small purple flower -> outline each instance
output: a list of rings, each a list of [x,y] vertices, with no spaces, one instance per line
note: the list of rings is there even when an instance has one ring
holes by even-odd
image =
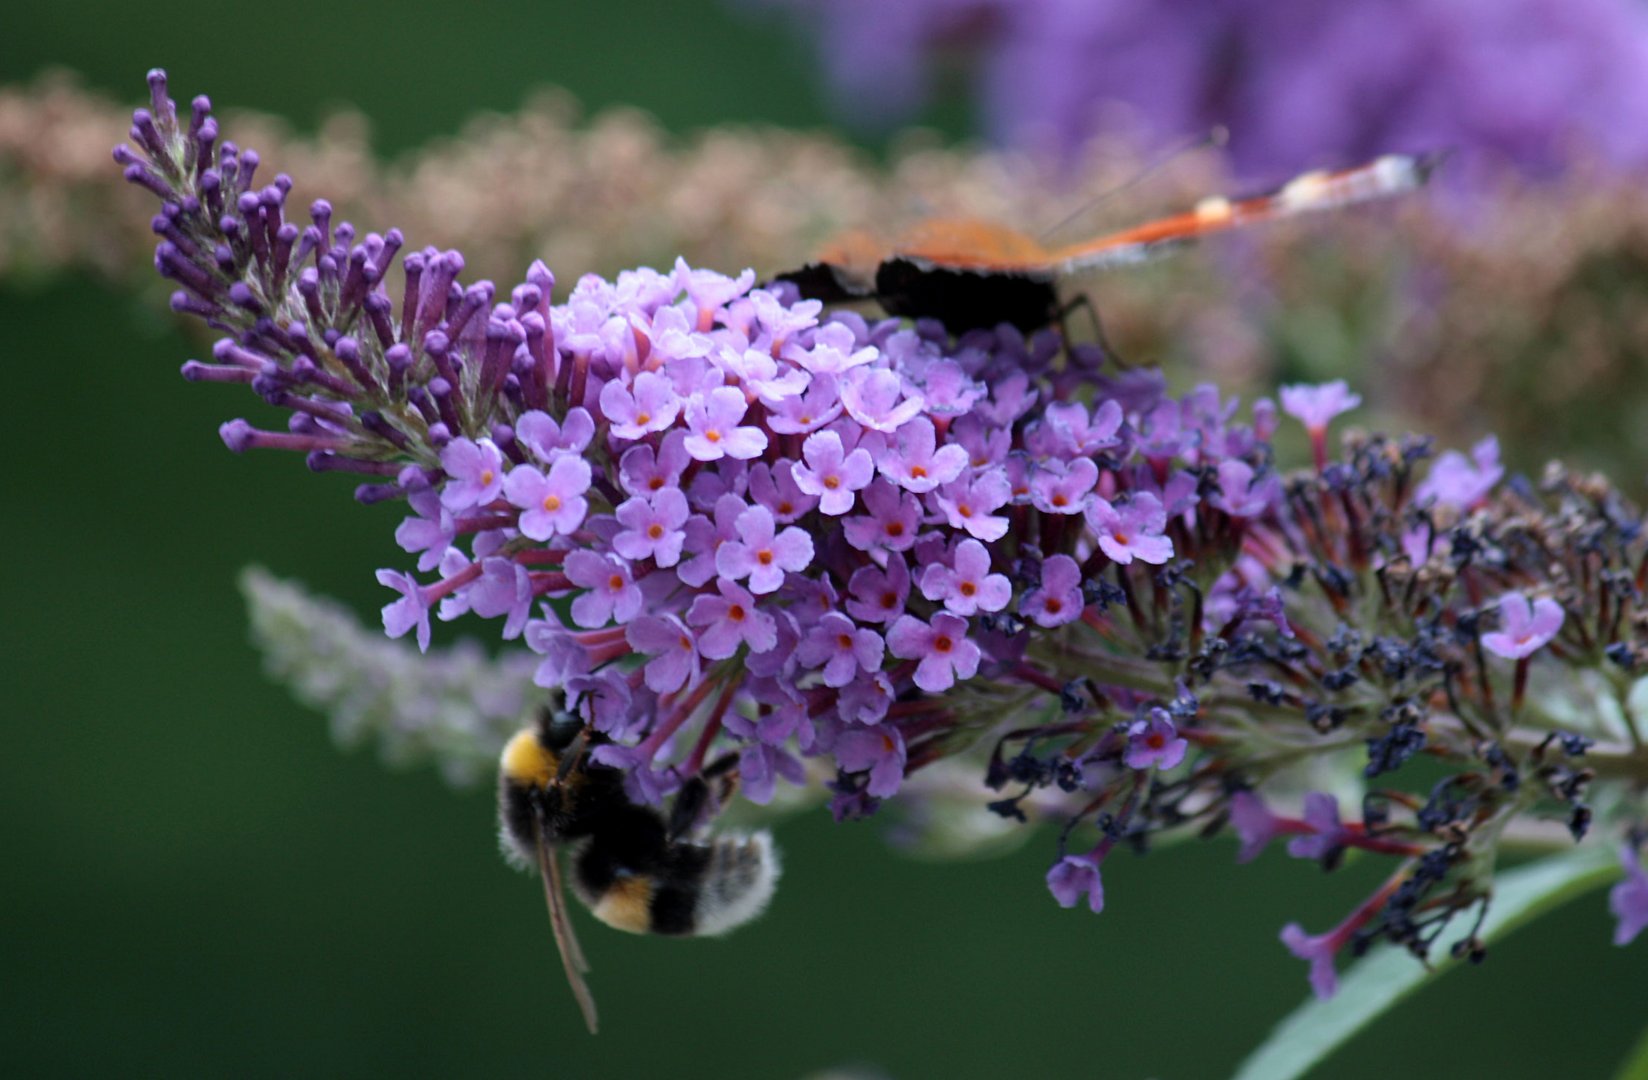
[[[876,431],[892,433],[921,412],[925,402],[918,393],[904,398],[905,388],[898,374],[885,368],[869,369],[858,368],[851,371],[839,386],[841,400],[848,414],[862,425]]]
[[[1262,514],[1281,496],[1280,484],[1273,473],[1256,480],[1255,470],[1245,462],[1237,460],[1221,461],[1217,468],[1218,490],[1209,499],[1212,505],[1235,518],[1252,518]]]
[[[1361,396],[1349,391],[1346,383],[1341,379],[1319,385],[1299,384],[1282,387],[1280,393],[1282,412],[1299,419],[1312,434],[1324,432],[1335,417],[1361,405]]]
[[[894,697],[894,689],[890,679],[885,672],[876,672],[855,679],[842,688],[837,703],[837,713],[841,719],[850,723],[873,725],[879,723],[886,715]]]
[[[932,414],[953,417],[965,415],[986,392],[986,386],[967,375],[962,366],[952,359],[945,358],[928,363],[920,373],[917,381],[925,399],[927,411]]]
[[[676,429],[666,434],[656,452],[650,445],[637,445],[625,450],[620,460],[620,485],[631,495],[649,498],[666,487],[679,487],[682,475],[692,459],[684,447],[686,432]]]
[[[1334,417],[1359,405],[1361,400],[1358,395],[1350,393],[1342,379],[1318,386],[1298,385],[1283,387],[1280,394],[1284,411],[1304,422],[1311,444],[1313,457],[1318,473],[1325,468],[1327,457],[1326,435],[1329,424]]]
[[[544,412],[535,410],[521,414],[515,426],[516,439],[542,461],[548,462],[555,459],[560,451],[581,455],[592,439],[595,431],[594,420],[583,407],[574,407],[560,423]]]
[[[869,770],[867,793],[877,798],[887,798],[896,794],[902,782],[906,760],[906,747],[902,736],[897,727],[887,724],[868,729],[852,729],[841,735],[834,748],[835,757],[840,768],[849,773]]]
[[[636,805],[661,806],[665,798],[680,788],[680,778],[673,768],[655,770],[645,763],[635,762],[622,762],[615,756],[611,762],[603,762],[627,769],[623,776],[623,787],[627,800]],[[603,749],[614,749],[609,743],[607,747],[597,747],[595,753]]]
[[[774,618],[776,633],[774,645],[763,652],[751,652],[745,659],[745,670],[756,679],[769,681],[786,693],[797,694],[793,687],[797,662],[794,654],[801,635],[793,610],[769,606],[764,610]]]
[[[773,432],[783,434],[805,434],[813,432],[834,420],[843,410],[834,378],[828,375],[815,376],[805,392],[799,395],[793,395],[776,402],[768,402],[768,425]]]
[[[685,538],[683,528],[689,517],[687,498],[677,489],[667,488],[659,491],[651,500],[635,496],[617,507],[616,516],[623,529],[613,536],[612,545],[616,553],[633,562],[651,558],[660,567],[674,566],[679,560]]]
[[[1554,638],[1564,622],[1564,609],[1554,600],[1547,597],[1538,598],[1530,607],[1528,599],[1520,591],[1503,594],[1499,602],[1500,630],[1482,635],[1481,641],[1484,648],[1498,656],[1519,661],[1529,656]]]
[[[749,578],[749,589],[758,596],[772,593],[782,585],[786,571],[800,573],[811,563],[814,551],[812,539],[801,529],[791,526],[776,534],[773,516],[765,507],[755,506],[741,512],[736,523],[739,539],[723,542],[716,554],[716,570],[724,577],[734,580]]]
[[[1463,511],[1471,509],[1487,495],[1503,476],[1504,470],[1499,459],[1499,446],[1496,437],[1488,436],[1473,446],[1470,460],[1456,450],[1445,451],[1434,462],[1425,480],[1418,485],[1415,493],[1416,501]]]
[[[1081,514],[1087,507],[1098,479],[1098,468],[1091,459],[1077,458],[1066,465],[1054,459],[1040,464],[1031,478],[1031,502],[1044,513],[1063,515]]]
[[[1163,770],[1171,769],[1178,765],[1185,755],[1188,745],[1187,741],[1178,735],[1174,724],[1166,709],[1151,708],[1147,719],[1136,720],[1128,729],[1128,740],[1123,760],[1128,769],[1144,769],[1153,766]]]
[[[862,671],[869,674],[880,670],[885,648],[883,639],[875,631],[857,626],[850,618],[838,612],[829,612],[824,615],[800,643],[797,649],[797,660],[806,668],[821,668],[824,685],[834,688],[846,686]]]
[[[1047,886],[1060,906],[1067,909],[1075,907],[1083,894],[1087,895],[1089,908],[1095,915],[1103,911],[1104,896],[1098,860],[1093,854],[1065,855],[1050,869],[1046,877]]]
[[[449,443],[441,452],[441,464],[449,479],[441,494],[442,505],[457,514],[499,497],[504,481],[503,454],[489,438],[476,441],[465,438],[458,438]]]
[[[838,375],[851,369],[872,363],[878,358],[879,350],[873,347],[854,348],[857,342],[851,329],[839,320],[823,326],[814,334],[811,346],[806,349],[793,348],[785,352],[786,357],[816,375]]]
[[[768,508],[773,513],[776,523],[787,524],[799,520],[819,504],[819,500],[798,485],[794,476],[794,463],[788,459],[783,459],[770,466],[762,462],[751,467],[749,474],[749,494],[754,501]]]
[[[977,408],[977,413],[986,424],[1006,428],[1011,427],[1016,420],[1027,413],[1041,396],[1041,391],[1031,385],[1028,374],[1023,371],[1012,371],[991,387],[991,399]]]
[[[1613,941],[1616,946],[1627,945],[1648,926],[1648,876],[1634,847],[1626,843],[1619,848],[1619,856],[1626,877],[1612,888],[1609,895],[1610,910],[1617,920]]]
[[[1256,858],[1273,839],[1284,831],[1282,819],[1271,813],[1259,796],[1251,791],[1238,791],[1231,799],[1229,821],[1241,842],[1237,858],[1238,863],[1246,863]]]
[[[610,424],[613,434],[624,439],[639,439],[648,433],[667,429],[673,424],[681,408],[681,402],[668,378],[653,371],[644,371],[637,375],[632,385],[627,388],[616,380],[607,382],[600,392],[601,411]]]
[[[744,746],[740,753],[739,768],[740,789],[744,798],[757,805],[768,805],[774,796],[776,779],[780,777],[797,786],[805,782],[805,767],[792,755],[768,743],[761,742]]]
[[[978,645],[967,638],[967,621],[946,611],[934,615],[930,624],[910,615],[901,615],[886,635],[888,650],[897,658],[919,660],[913,682],[922,689],[934,693],[950,689],[957,680],[970,678],[976,673],[981,655]]]
[[[421,553],[417,565],[419,572],[428,572],[438,566],[443,555],[456,537],[453,516],[442,505],[440,495],[433,489],[426,488],[409,494],[407,501],[416,516],[407,517],[397,528],[395,538],[398,545],[407,553]]]
[[[738,426],[748,409],[744,393],[736,387],[722,386],[689,400],[686,410],[686,422],[690,432],[685,442],[688,453],[698,461],[714,461],[727,457],[744,460],[758,457],[767,449],[767,435],[755,426]]]
[[[762,327],[771,338],[771,345],[773,353],[781,353],[786,342],[797,332],[816,326],[823,307],[822,301],[804,300],[788,306],[770,291],[758,288],[751,292],[748,298]]]
[[[417,642],[421,652],[427,652],[431,635],[430,608],[422,589],[410,574],[383,568],[376,573],[377,582],[396,590],[402,594],[402,598],[382,608],[383,625],[389,637],[398,638],[415,628]]]
[[[819,498],[819,509],[826,515],[838,516],[849,512],[854,505],[856,492],[868,485],[873,478],[875,469],[874,461],[867,450],[860,447],[845,455],[839,435],[831,430],[811,434],[802,446],[805,464],[796,464],[791,471],[795,483],[801,491]]]
[[[1341,822],[1337,801],[1334,796],[1320,792],[1308,792],[1304,798],[1304,821],[1314,832],[1294,837],[1287,844],[1287,853],[1295,858],[1310,859],[1331,863],[1339,855],[1349,834]]]
[[[685,313],[677,307],[661,307],[653,314],[652,325],[646,332],[653,346],[646,362],[655,370],[661,366],[670,367],[692,366],[677,363],[705,357],[713,348],[713,343],[709,337],[694,331]],[[673,286],[665,286],[662,292],[673,293]]]
[[[588,550],[577,550],[569,553],[564,561],[564,571],[569,581],[587,591],[573,600],[570,610],[573,620],[580,626],[593,629],[603,627],[614,618],[621,624],[630,622],[640,611],[643,601],[642,591],[633,582],[629,567],[622,559]]]
[[[1011,584],[1004,574],[990,572],[991,561],[988,551],[979,541],[969,538],[957,546],[952,565],[937,563],[928,565],[921,579],[921,592],[929,601],[942,602],[949,611],[960,616],[971,616],[980,611],[992,612],[1004,609],[1011,599]]]
[[[920,504],[916,496],[904,492],[886,480],[876,479],[865,488],[862,495],[864,513],[846,518],[843,527],[847,542],[860,550],[873,552],[880,547],[894,554],[905,551],[913,546],[917,538],[921,514]]]
[[[1080,568],[1072,557],[1060,554],[1049,557],[1042,563],[1042,581],[1040,587],[1026,594],[1020,602],[1020,613],[1029,617],[1043,627],[1050,628],[1066,624],[1079,618],[1085,606]]]
[[[614,738],[637,738],[642,733],[631,729],[633,694],[627,678],[615,667],[610,666],[593,675],[575,675],[553,685],[564,686],[567,696],[568,708],[589,716],[595,729]]]
[[[737,536],[736,522],[739,516],[749,505],[736,494],[722,494],[713,503],[713,520],[699,513],[689,518],[684,527],[684,550],[692,555],[680,563],[676,571],[682,582],[695,588],[703,587],[715,574],[715,557],[721,545]]]
[[[686,617],[688,625],[701,628],[698,640],[698,651],[705,659],[719,660],[733,656],[741,644],[748,644],[752,653],[763,653],[773,648],[777,641],[776,622],[772,616],[758,609],[755,598],[741,586],[723,579],[718,582],[719,595],[701,594],[695,597]]]
[[[932,500],[944,515],[950,527],[963,529],[971,536],[986,542],[994,542],[1006,535],[1009,527],[1008,517],[992,513],[1008,502],[1012,494],[1011,484],[1002,468],[990,468],[970,478],[964,477],[942,487],[932,496]]]
[[[592,664],[588,651],[576,636],[563,627],[553,609],[546,605],[541,609],[546,618],[529,620],[525,628],[524,640],[530,649],[544,656],[534,675],[534,681],[537,685],[550,688],[569,686],[574,679],[589,676]]]
[[[677,258],[674,269],[677,284],[688,296],[697,309],[699,330],[707,330],[712,325],[717,312],[725,305],[746,293],[754,283],[754,272],[746,269],[736,280],[711,270],[691,268],[682,258]]]
[[[1129,564],[1134,559],[1157,565],[1165,563],[1173,554],[1172,541],[1162,534],[1166,526],[1166,514],[1160,499],[1148,492],[1136,492],[1128,502],[1118,505],[1096,497],[1087,508],[1086,520],[1097,537],[1100,549],[1116,563]]]
[[[862,622],[889,623],[904,613],[911,583],[907,565],[902,557],[889,558],[885,569],[872,566],[862,567],[855,571],[848,584],[849,596],[845,604],[847,611],[856,619]]]
[[[877,464],[881,475],[908,491],[921,494],[956,479],[968,465],[968,452],[960,445],[950,444],[936,449],[936,430],[931,420],[922,415],[903,425],[897,432],[895,443]]]
[[[696,682],[699,675],[699,656],[691,633],[676,617],[646,615],[626,626],[626,640],[634,650],[652,657],[645,665],[645,682],[648,688],[659,694],[669,693]]]
[[[726,369],[734,374],[746,388],[767,403],[775,405],[800,396],[810,383],[811,374],[787,362],[780,364],[766,351],[748,348],[741,355],[730,356],[724,361]]]
[[[526,568],[508,558],[490,557],[482,560],[483,575],[463,589],[461,595],[470,610],[482,618],[506,617],[502,636],[508,641],[518,637],[528,621],[533,597],[531,581]],[[442,619],[449,619],[443,602]]]
[[[508,501],[522,510],[517,525],[522,535],[537,541],[546,541],[555,536],[569,536],[582,524],[587,510],[587,501],[583,496],[591,484],[592,475],[590,465],[581,457],[563,454],[550,466],[547,476],[531,465],[519,465],[510,470],[504,481],[504,494]]]
[[[1137,420],[1137,450],[1150,461],[1165,463],[1187,452],[1193,443],[1194,432],[1186,428],[1181,408],[1176,401],[1162,401],[1155,404]]]
[[[1033,451],[1039,454],[1086,457],[1119,444],[1118,432],[1124,418],[1120,404],[1113,399],[1105,399],[1090,419],[1087,408],[1079,402],[1048,404],[1043,422],[1036,430]]]
[[[976,469],[984,469],[1005,457],[1011,448],[1013,439],[1012,429],[995,426],[986,426],[979,416],[975,413],[956,418],[949,430],[949,437],[968,451],[970,464]]]
[[[1339,946],[1339,936],[1336,931],[1316,936],[1308,936],[1298,923],[1288,923],[1280,933],[1281,941],[1295,957],[1310,962],[1309,982],[1317,998],[1324,1000],[1331,998],[1337,990],[1337,977],[1334,962]]]

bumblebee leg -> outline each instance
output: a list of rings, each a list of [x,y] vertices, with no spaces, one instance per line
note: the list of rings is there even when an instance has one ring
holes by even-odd
[[[703,817],[707,807],[712,808],[709,816],[714,817],[714,810],[726,804],[736,791],[738,782],[737,755],[729,753],[706,766],[696,775],[688,779],[677,794],[668,819],[666,836],[669,843],[673,843],[694,832]]]

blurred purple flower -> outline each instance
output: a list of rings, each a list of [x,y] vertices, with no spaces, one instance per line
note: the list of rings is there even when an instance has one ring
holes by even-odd
[[[1469,458],[1455,449],[1442,452],[1433,464],[1427,476],[1416,489],[1417,501],[1460,510],[1469,510],[1486,497],[1503,476],[1498,439],[1490,435],[1473,446]]]
[[[1230,802],[1230,822],[1240,841],[1237,861],[1244,863],[1256,858],[1275,837],[1284,831],[1284,822],[1270,811],[1259,796],[1252,792],[1244,790],[1236,793]]]
[[[866,0],[760,0],[797,11],[811,22],[828,77],[845,112],[881,124],[906,119],[926,100],[934,55],[964,47],[976,55],[979,106],[992,136],[1000,142],[1066,151],[1127,121],[1148,139],[1163,143],[1224,124],[1231,132],[1230,150],[1241,172],[1274,175],[1327,164],[1348,164],[1384,153],[1453,147],[1541,172],[1558,166],[1578,144],[1626,167],[1648,163],[1648,6],[1629,0],[1347,0],[1334,4],[1287,0],[1011,0],[923,0],[889,6]]]
[[[1648,876],[1635,849],[1627,844],[1620,847],[1619,856],[1626,873],[1626,877],[1610,890],[1610,909],[1618,921],[1613,940],[1617,946],[1627,945],[1648,926]]]
[[[1288,842],[1287,851],[1292,857],[1317,860],[1330,864],[1336,861],[1349,834],[1341,822],[1337,800],[1334,796],[1320,792],[1308,792],[1304,798],[1304,821],[1314,832],[1298,836]]]
[[[1526,596],[1518,591],[1502,595],[1499,604],[1501,630],[1481,635],[1483,648],[1501,657],[1518,660],[1524,659],[1553,639],[1565,621],[1562,606],[1551,598],[1543,597],[1530,604]]]
[[[1128,740],[1123,762],[1131,769],[1143,769],[1155,766],[1160,769],[1172,769],[1182,761],[1188,746],[1187,740],[1179,736],[1170,715],[1165,709],[1151,708],[1148,718],[1136,719],[1128,729]]]
[[[1334,960],[1341,943],[1341,936],[1338,930],[1315,936],[1308,935],[1298,923],[1288,923],[1281,932],[1280,939],[1294,956],[1310,963],[1309,982],[1317,998],[1324,1000],[1331,998],[1337,990],[1337,976]]]
[[[1049,870],[1046,879],[1049,890],[1062,908],[1074,908],[1083,894],[1087,895],[1089,909],[1096,914],[1103,911],[1104,897],[1098,859],[1092,854],[1066,855]]]

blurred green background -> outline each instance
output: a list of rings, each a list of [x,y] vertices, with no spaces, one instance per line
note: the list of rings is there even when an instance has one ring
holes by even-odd
[[[1058,909],[1042,887],[1052,836],[998,861],[925,865],[888,850],[875,823],[836,827],[818,810],[781,824],[786,877],[769,916],[723,942],[648,941],[612,933],[579,915],[604,1031],[586,1036],[562,979],[535,881],[508,871],[494,850],[491,791],[452,792],[428,769],[398,773],[330,746],[324,724],[265,681],[247,641],[235,573],[254,560],[348,602],[370,619],[383,599],[371,570],[403,561],[392,540],[396,511],[354,505],[347,479],[309,475],[295,457],[227,454],[215,427],[256,404],[239,389],[183,384],[176,367],[206,347],[169,316],[159,282],[144,296],[116,295],[85,279],[0,283],[0,346],[8,379],[6,534],[19,545],[6,561],[4,811],[8,826],[0,927],[5,1007],[0,1048],[9,1075],[472,1075],[793,1077],[846,1065],[897,1077],[1028,1075],[1191,1078],[1224,1076],[1306,993],[1305,968],[1275,941],[1285,920],[1325,929],[1365,892],[1380,868],[1361,865],[1324,880],[1313,866],[1275,856],[1239,869],[1225,840],[1109,862],[1104,916]],[[713,3],[445,4],[406,0],[382,9],[307,2],[238,10],[222,3],[13,5],[0,36],[0,80],[17,83],[55,66],[138,105],[147,67],[168,67],[175,96],[269,111],[309,130],[331,104],[350,103],[371,116],[379,150],[395,154],[455,130],[476,109],[514,109],[537,84],[564,84],[593,109],[620,101],[645,107],[677,131],[731,120],[822,125],[809,51],[785,26]],[[1334,1077],[1604,1076],[1643,1024],[1648,948],[1613,949],[1602,895],[1577,902],[1496,949],[1486,967],[1431,987],[1360,1038],[1323,1072]]]

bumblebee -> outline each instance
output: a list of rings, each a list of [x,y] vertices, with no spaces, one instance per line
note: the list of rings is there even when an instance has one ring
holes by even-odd
[[[571,889],[597,919],[623,931],[683,936],[724,934],[759,915],[769,902],[780,870],[769,834],[716,837],[699,842],[688,839],[711,802],[710,780],[722,782],[721,800],[731,791],[733,758],[688,781],[677,795],[668,818],[656,808],[632,804],[624,793],[621,771],[590,761],[588,751],[601,737],[588,732],[577,716],[545,709],[533,725],[517,733],[503,749],[499,777],[500,840],[507,859],[521,868],[536,868],[543,881],[551,925],[570,985],[592,1034],[598,1025],[595,1004],[583,975],[589,970],[568,918],[559,849],[569,848]]]

